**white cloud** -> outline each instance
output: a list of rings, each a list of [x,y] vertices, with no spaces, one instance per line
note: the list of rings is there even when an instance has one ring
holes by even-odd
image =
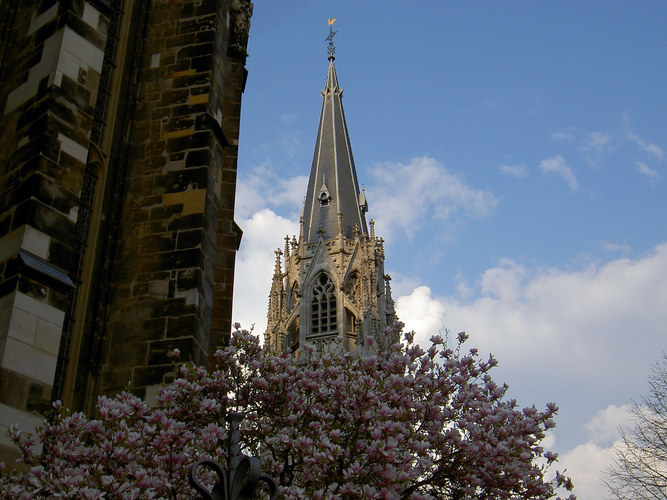
[[[399,232],[403,232],[410,238],[424,226],[428,224],[433,225],[454,224],[465,218],[482,218],[491,214],[499,201],[491,192],[473,189],[457,176],[449,172],[441,163],[430,157],[413,158],[409,163],[379,163],[372,172],[374,184],[367,189],[370,208],[377,221],[377,233],[389,240]]]
[[[632,422],[632,415],[629,404],[618,406],[612,404],[606,408],[599,410],[597,414],[584,426],[588,432],[590,441],[599,444],[608,444],[615,441],[619,438],[619,427],[629,427]]]
[[[616,455],[615,448],[622,446],[618,429],[627,426],[631,423],[631,415],[628,405],[618,406],[612,405],[602,409],[588,422],[584,426],[588,433],[588,441],[575,447],[559,457],[559,465],[563,466],[571,477],[575,486],[575,492],[579,498],[606,498],[608,493],[604,483],[606,472],[613,463]]]
[[[481,291],[483,295],[494,296],[504,302],[513,303],[518,300],[521,293],[522,282],[526,275],[526,271],[523,267],[508,259],[502,259],[497,267],[485,271],[481,278]]]
[[[575,135],[573,129],[570,129],[563,131],[556,132],[552,133],[550,137],[552,141],[561,142],[569,142],[574,140]]]
[[[589,133],[583,146],[595,150],[599,150],[603,149],[610,143],[611,139],[609,135],[605,133],[596,132]]]
[[[574,492],[580,499],[603,499],[608,498],[608,491],[603,482],[605,478],[605,470],[612,464],[615,454],[612,446],[601,446],[588,442],[576,447],[567,453],[559,457],[558,462],[560,467],[566,469],[566,475],[571,476],[574,486]]]
[[[567,466],[571,473],[585,461],[585,453],[591,453],[590,468],[578,475],[585,474],[584,482],[594,477],[593,460],[604,460],[611,452],[605,448],[605,440],[613,440],[613,430],[622,419],[621,407],[643,393],[651,364],[663,349],[667,322],[667,246],[664,242],[643,258],[634,259],[622,258],[577,269],[531,269],[510,260],[504,260],[481,275],[470,297],[438,297],[426,286],[417,287],[410,294],[396,298],[398,315],[408,328],[417,330],[417,340],[426,345],[430,336],[447,328],[453,333],[465,330],[471,337],[469,344],[484,353],[493,353],[501,363],[493,378],[510,383],[510,397],[516,397],[520,404],[541,404],[553,400],[561,406],[555,431],[561,450],[571,450]],[[601,498],[582,494],[579,498]]]
[[[302,133],[299,131],[283,131],[280,140],[280,147],[283,152],[292,160],[301,152],[303,148],[302,139]]]
[[[251,218],[253,214],[267,207],[274,208],[285,208],[297,217],[301,210],[308,180],[307,176],[297,176],[285,179],[277,177],[275,170],[270,161],[266,161],[260,165],[254,168],[250,173],[238,178],[237,184],[235,214],[238,219]]]
[[[455,279],[456,283],[456,289],[458,294],[460,298],[464,300],[472,297],[474,291],[468,282],[463,274],[459,271],[456,275]]]
[[[445,328],[445,304],[431,297],[431,288],[425,286],[421,286],[414,289],[410,295],[399,297],[396,302],[396,306],[398,317],[405,323],[407,330],[413,330],[418,333],[421,342],[426,345],[426,341],[432,335],[438,333],[443,333]]]
[[[464,330],[472,336],[469,343],[484,352],[493,352],[501,362],[495,378],[510,383],[509,396],[517,398],[522,405],[554,399],[561,408],[554,433],[562,450],[558,469],[566,468],[573,479],[579,498],[605,498],[606,491],[601,481],[614,456],[612,445],[617,439],[617,428],[630,422],[626,404],[631,397],[637,398],[643,392],[650,366],[664,347],[665,325],[667,321],[667,242],[655,248],[651,254],[636,260],[620,259],[578,270],[531,270],[510,260],[504,260],[481,276],[471,299],[435,296],[427,286],[416,287],[409,295],[397,298],[398,315],[408,328],[417,330],[417,340],[426,345],[431,335],[447,328],[453,333]],[[620,367],[640,367],[629,371]]]
[[[524,178],[528,176],[528,171],[524,165],[502,165],[498,168],[500,172],[505,175],[510,175],[519,178]]]
[[[240,322],[245,329],[255,324],[255,333],[262,335],[265,330],[268,301],[268,296],[275,263],[275,249],[282,248],[285,235],[295,235],[298,231],[298,222],[280,216],[269,209],[263,209],[253,214],[249,219],[237,220],[244,232],[241,247],[237,255],[236,261],[233,312],[233,322]]]
[[[584,130],[577,127],[571,126],[565,130],[557,132],[551,134],[550,139],[556,142],[576,146],[576,151],[582,154],[590,166],[597,167],[603,162],[605,156],[611,153],[614,147],[611,135],[605,132],[591,131]]]
[[[632,248],[627,244],[622,244],[609,242],[605,242],[602,247],[604,251],[611,252],[619,252],[624,254],[628,254]]]
[[[611,152],[611,138],[608,134],[599,132],[589,132],[583,138],[581,144],[578,148],[578,151],[582,153],[591,167],[596,167],[600,164],[605,154]]]
[[[633,133],[634,132],[629,132],[627,136],[630,141],[634,143],[643,151],[653,156],[658,160],[662,160],[664,156],[664,152],[662,148],[655,144],[649,142]]]
[[[554,172],[566,181],[572,190],[579,190],[579,185],[573,172],[566,164],[561,154],[556,156],[542,161],[539,166],[542,171],[546,173],[550,172]]]
[[[659,178],[659,174],[656,170],[652,169],[649,167],[644,163],[640,161],[636,162],[638,169],[638,170],[641,174],[646,176],[647,177],[651,180],[655,180]]]
[[[411,293],[413,289],[414,289],[422,284],[415,278],[392,272],[392,279],[390,283],[393,297],[397,297]]]

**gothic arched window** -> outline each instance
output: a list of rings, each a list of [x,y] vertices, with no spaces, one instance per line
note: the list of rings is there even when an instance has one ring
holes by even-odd
[[[319,335],[337,332],[336,309],[336,302],[335,285],[327,274],[322,273],[318,277],[312,291],[312,335]]]

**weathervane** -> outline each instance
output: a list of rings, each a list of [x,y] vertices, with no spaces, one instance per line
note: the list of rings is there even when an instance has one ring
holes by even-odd
[[[337,32],[333,30],[333,25],[337,18],[328,19],[328,23],[330,31],[328,36],[325,40],[329,42],[328,50],[329,56],[329,60],[333,60],[335,59],[334,55],[335,49],[333,42],[333,38]]]

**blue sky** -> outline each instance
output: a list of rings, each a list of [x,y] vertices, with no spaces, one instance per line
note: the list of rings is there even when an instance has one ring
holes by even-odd
[[[495,378],[510,383],[509,395],[525,405],[556,401],[561,409],[550,443],[575,481],[580,498],[605,498],[598,471],[609,463],[616,427],[627,421],[626,405],[646,392],[649,371],[667,345],[667,33],[667,4],[658,1],[464,2],[339,1],[255,1],[249,47],[248,80],[243,98],[236,217],[245,234],[237,260],[234,319],[263,333],[275,249],[283,245],[283,236],[298,232],[298,217],[311,164],[327,64],[327,18],[336,17],[336,65],[360,184],[364,184],[378,235],[386,239],[387,262],[400,317],[425,342],[433,332],[466,330],[482,352],[493,352],[501,363]]]

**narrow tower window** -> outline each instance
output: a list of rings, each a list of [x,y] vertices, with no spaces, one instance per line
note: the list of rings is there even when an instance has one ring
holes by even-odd
[[[312,335],[321,335],[337,332],[336,311],[336,303],[335,286],[328,275],[323,273],[318,277],[312,293]]]
[[[324,207],[329,206],[331,198],[331,196],[327,193],[329,192],[322,192],[319,197],[320,205],[320,206]]]

